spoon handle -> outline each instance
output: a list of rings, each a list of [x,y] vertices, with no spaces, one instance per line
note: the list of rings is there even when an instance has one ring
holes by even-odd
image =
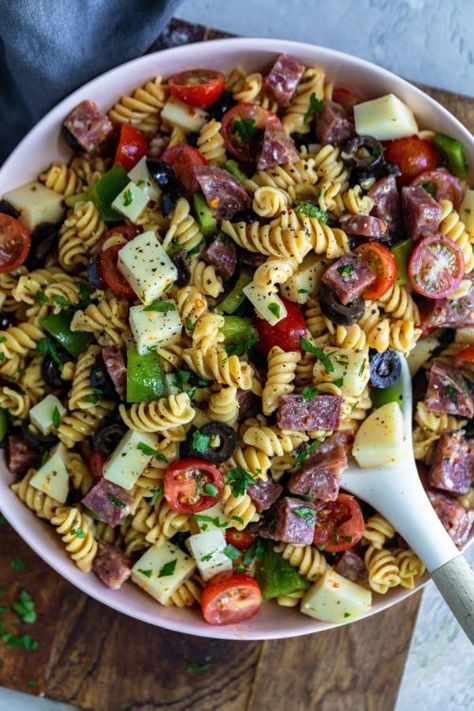
[[[459,555],[446,563],[432,573],[432,578],[437,586],[443,597],[471,642],[474,644],[474,571],[463,556]]]

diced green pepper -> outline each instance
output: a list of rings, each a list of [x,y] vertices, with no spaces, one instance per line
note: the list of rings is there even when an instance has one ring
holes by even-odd
[[[218,305],[216,310],[228,314],[232,314],[239,308],[246,298],[243,289],[252,281],[253,275],[251,269],[244,268],[241,271],[233,288]]]
[[[228,159],[230,160],[225,161],[222,167],[226,170],[238,180],[243,183],[248,179],[246,175],[240,169],[237,161],[233,159]]]
[[[205,238],[212,236],[217,231],[217,222],[210,207],[208,205],[204,197],[201,193],[193,193],[193,203],[194,213],[198,221],[202,233]]]
[[[224,324],[222,331],[226,345],[236,343],[240,341],[248,339],[251,335],[253,329],[251,319],[245,317],[230,315],[226,315],[224,318]]]
[[[271,541],[265,541],[263,554],[258,563],[256,574],[257,579],[260,585],[263,599],[266,600],[272,599],[295,592],[308,589],[309,585],[305,578],[279,554],[274,551],[275,542]]]
[[[374,409],[377,409],[391,402],[397,402],[401,407],[403,404],[403,394],[401,384],[395,383],[394,385],[386,388],[376,388],[374,387],[370,388],[370,395],[372,403]]]
[[[0,409],[0,442],[3,441],[7,433],[9,427],[10,421],[9,413],[1,407]]]
[[[455,176],[461,179],[465,179],[468,174],[468,163],[463,144],[457,140],[443,133],[436,133],[433,140],[435,145],[442,157],[446,162],[449,169]]]
[[[397,276],[396,280],[397,284],[402,285],[408,284],[409,281],[408,276],[408,261],[413,248],[413,240],[408,239],[395,245],[391,250],[395,260],[397,268]]]
[[[127,351],[127,402],[133,403],[142,402],[149,402],[167,396],[168,392],[165,375],[160,358],[157,353],[152,351],[144,355],[140,355],[134,346]]]
[[[89,193],[89,199],[93,201],[100,213],[103,220],[107,222],[114,222],[123,221],[123,216],[111,207],[111,204],[115,198],[128,184],[130,180],[122,165],[115,165],[107,172],[103,176],[92,188]]]
[[[88,346],[92,339],[92,334],[81,331],[72,331],[70,326],[75,310],[67,310],[57,314],[52,314],[41,319],[41,323],[48,332],[76,359]]]

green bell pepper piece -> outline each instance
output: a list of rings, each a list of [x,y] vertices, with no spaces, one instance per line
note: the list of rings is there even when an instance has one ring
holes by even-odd
[[[76,194],[65,198],[64,202],[67,207],[73,207],[79,202],[88,201],[89,197],[87,192],[81,192],[83,193]]]
[[[89,192],[89,199],[93,201],[100,213],[103,220],[107,222],[114,222],[123,221],[123,216],[110,206],[115,198],[126,186],[131,181],[124,169],[121,165],[114,165],[92,188]]]
[[[248,339],[251,335],[253,328],[250,318],[232,315],[226,315],[224,318],[224,324],[222,331],[226,345],[236,343],[240,341]]]
[[[280,596],[307,589],[309,585],[306,579],[301,576],[294,567],[289,564],[282,556],[274,551],[274,541],[264,541],[264,551],[262,556],[258,561],[256,576],[262,591],[262,596],[264,600],[274,599]]]
[[[402,408],[403,402],[403,394],[401,386],[402,385],[397,382],[392,386],[385,388],[376,388],[374,387],[370,388],[370,395],[372,403],[374,409],[377,409],[391,402],[397,402]]]
[[[198,221],[202,233],[205,238],[212,236],[217,230],[217,222],[211,209],[208,205],[204,197],[201,193],[193,193],[193,206],[195,215]]]
[[[234,177],[243,184],[248,179],[246,175],[240,169],[237,161],[233,159],[228,159],[230,160],[225,161],[222,167],[230,173]]]
[[[408,239],[395,245],[391,250],[395,260],[397,268],[397,274],[396,283],[400,285],[405,285],[409,283],[408,274],[408,261],[413,248],[413,239]]]
[[[151,351],[144,355],[140,355],[134,346],[127,351],[127,402],[134,403],[147,402],[168,396],[168,390],[165,375],[160,358],[156,352]]]
[[[243,289],[253,280],[253,274],[251,270],[247,268],[241,269],[241,271],[233,288],[218,305],[216,310],[219,312],[223,312],[227,314],[232,314],[240,307],[246,298]]]
[[[436,133],[433,140],[435,145],[442,157],[446,162],[449,169],[455,176],[461,179],[465,179],[468,174],[468,163],[463,144],[457,140],[443,133]]]
[[[75,310],[67,310],[57,314],[52,314],[41,319],[41,323],[48,332],[76,359],[88,346],[92,339],[92,334],[81,331],[72,331],[70,326]]]
[[[1,407],[0,409],[0,442],[2,442],[6,435],[9,428],[10,420],[9,413]]]

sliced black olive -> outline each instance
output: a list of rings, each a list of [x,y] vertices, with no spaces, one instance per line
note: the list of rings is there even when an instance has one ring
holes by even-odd
[[[93,366],[90,372],[90,383],[93,388],[100,390],[103,398],[115,398],[117,393],[103,362],[99,362]]]
[[[0,330],[4,330],[7,328],[16,321],[15,317],[13,313],[1,312],[0,313]]]
[[[224,91],[219,98],[219,99],[212,104],[206,109],[210,117],[214,118],[218,121],[220,121],[225,113],[229,110],[237,103],[233,97],[232,92],[228,91]]]
[[[401,372],[401,364],[400,359],[396,351],[388,350],[386,352],[380,353],[375,353],[370,360],[370,381],[373,386],[379,388],[387,388],[394,384],[400,376]]]
[[[339,325],[348,325],[355,322],[361,318],[364,312],[365,306],[365,302],[362,297],[358,297],[352,302],[346,305],[342,304],[331,289],[327,285],[321,284],[319,293],[320,305],[323,312],[330,320]]]
[[[378,140],[368,136],[356,136],[347,141],[342,148],[341,157],[353,167],[365,170],[366,171],[375,169],[383,160],[383,146]]]
[[[240,211],[232,217],[232,222],[239,222],[243,221],[247,224],[250,224],[254,222],[258,222],[261,224],[268,224],[271,220],[268,218],[262,217],[256,214],[252,209],[248,208]]]
[[[46,258],[54,249],[58,240],[59,231],[58,229],[58,225],[50,223],[42,223],[35,228],[31,234],[32,246],[28,257],[27,264],[29,267],[33,267],[42,263]]]
[[[93,433],[92,438],[93,447],[103,458],[108,458],[124,435],[127,429],[123,422],[115,422],[108,419],[102,422],[98,429]]]
[[[62,129],[62,133],[64,140],[69,148],[74,152],[83,152],[83,148],[75,137],[68,128],[67,129],[63,124]]]
[[[22,434],[25,442],[29,447],[35,451],[42,453],[49,450],[57,443],[58,439],[54,434],[43,435],[43,434],[35,430],[30,429],[26,423],[22,425]]]
[[[7,201],[2,199],[1,201],[0,199],[0,213],[5,214],[16,219],[20,216],[20,212],[15,208]]]
[[[88,279],[92,286],[98,289],[105,289],[105,285],[101,277],[98,266],[98,263],[96,259],[92,257],[88,261],[86,273]]]
[[[186,135],[187,144],[192,146],[193,147],[197,147],[197,141],[199,136],[199,132],[191,132]]]
[[[159,159],[148,158],[146,162],[147,168],[150,175],[155,182],[163,191],[167,192],[174,188],[178,185],[178,179],[175,171],[171,165]]]
[[[172,260],[176,267],[178,272],[178,277],[175,284],[179,287],[183,287],[189,284],[191,274],[186,257],[183,253],[180,252],[173,256]]]
[[[162,211],[166,216],[172,211],[176,203],[181,196],[180,190],[176,188],[164,193],[162,197]]]
[[[294,132],[290,136],[299,150],[303,145],[308,145],[311,141],[311,134],[309,133],[303,134],[305,133]]]
[[[61,371],[59,366],[53,358],[47,353],[42,363],[41,370],[43,379],[47,385],[53,388],[61,388],[65,386],[65,382],[61,377]],[[56,351],[62,363],[66,363],[71,358],[68,354],[57,346],[56,347]]]
[[[170,542],[179,547],[184,553],[189,554],[189,552],[185,544],[187,540],[191,534],[188,532],[177,532],[170,540]]]
[[[202,458],[209,462],[216,464],[224,463],[232,454],[237,444],[236,434],[232,427],[223,423],[211,422],[198,429],[192,428],[189,433],[184,448],[187,456]],[[214,447],[211,444],[214,438],[218,438],[218,445]]]

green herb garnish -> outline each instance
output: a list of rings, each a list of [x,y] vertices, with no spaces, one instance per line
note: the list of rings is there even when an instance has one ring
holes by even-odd
[[[209,449],[210,444],[211,436],[201,432],[198,430],[193,433],[192,438],[192,445],[193,449],[201,454],[205,454]]]
[[[30,624],[34,623],[38,617],[35,608],[35,604],[32,597],[28,591],[24,590],[20,593],[20,597],[19,601],[12,604],[12,608],[17,614],[23,622]]]
[[[314,91],[310,96],[309,106],[304,116],[304,121],[306,122],[310,120],[313,115],[317,116],[321,114],[323,110],[324,104],[323,100],[318,99]]]
[[[315,396],[319,394],[318,388],[304,387],[301,393],[303,396],[307,401],[311,401]]]
[[[304,520],[308,527],[312,526],[316,518],[316,514],[314,510],[308,507],[301,506],[303,507],[294,508],[292,511],[295,515]]]
[[[304,202],[297,204],[294,210],[297,213],[301,213],[311,218],[316,218],[319,222],[323,223],[327,223],[329,218],[328,212],[322,210],[316,205],[312,203],[308,202]]]
[[[436,197],[436,190],[434,184],[430,182],[422,182],[421,186],[428,194],[434,198]]]
[[[45,294],[39,291],[39,292],[36,293],[36,297],[35,297],[37,302],[42,305],[46,304],[48,300]]]
[[[143,311],[147,312],[151,311],[165,313],[176,310],[176,307],[174,303],[168,301],[164,301],[157,299],[150,304],[144,307]]]
[[[55,406],[52,413],[52,420],[53,426],[56,430],[59,428],[60,422],[60,412],[57,406]]]
[[[50,355],[52,359],[61,371],[64,364],[59,356],[55,346],[51,339],[46,337],[38,341],[36,349],[37,352],[44,355]]]
[[[211,665],[210,661],[209,663],[197,664],[199,663],[189,663],[186,667],[185,671],[190,674],[195,673],[207,671],[211,666]]]
[[[209,496],[214,497],[218,494],[218,490],[217,487],[209,483],[206,483],[203,488],[204,493]]]
[[[174,559],[163,565],[158,574],[159,578],[173,575],[174,572],[176,567],[177,561],[177,559]]]
[[[132,192],[131,189],[126,189],[123,194],[123,205],[126,207],[132,204],[134,197]]]
[[[168,462],[167,457],[162,453],[146,444],[145,442],[139,442],[137,445],[137,449],[143,453],[148,456],[152,456],[160,461]]]
[[[313,355],[320,360],[328,374],[334,372],[334,366],[327,354],[323,351],[315,346],[306,338],[302,337],[300,341],[303,351],[308,352]]]
[[[226,528],[228,523],[220,521],[219,517],[212,517],[207,515],[201,514],[194,514],[194,517],[199,524],[200,521],[204,522],[208,522],[212,524],[218,528]],[[203,526],[199,527],[205,530]]]
[[[68,299],[61,295],[55,295],[54,298],[54,302],[58,305],[66,308],[70,306],[71,305]]]
[[[108,493],[108,498],[111,502],[111,503],[120,508],[125,508],[126,504],[123,501],[112,494]]]
[[[25,569],[25,564],[22,558],[20,557],[16,557],[10,562],[10,567],[17,572],[23,572]]]
[[[354,272],[354,268],[351,264],[347,264],[343,266],[338,268],[337,270],[341,276],[342,276],[344,281],[348,280]]]
[[[321,443],[321,440],[315,439],[310,445],[305,448],[296,456],[295,461],[295,468],[299,468],[308,457],[318,448]]]
[[[161,495],[163,492],[163,486],[160,485],[159,487],[154,487],[151,491],[152,495],[150,499],[150,505],[153,506],[157,503],[158,499]]]
[[[242,467],[235,467],[227,472],[226,477],[231,486],[232,492],[235,497],[244,495],[248,485],[256,484],[256,479],[248,471]]]
[[[234,121],[232,129],[232,133],[237,133],[240,137],[241,140],[245,143],[249,143],[257,138],[261,134],[261,129],[257,128],[255,119],[250,118],[248,119],[238,119]]]
[[[230,544],[227,544],[223,550],[224,555],[228,557],[228,558],[232,560],[236,560],[240,556],[240,552],[237,548]]]
[[[152,569],[138,569],[138,572],[147,577],[150,578],[152,574]]]

